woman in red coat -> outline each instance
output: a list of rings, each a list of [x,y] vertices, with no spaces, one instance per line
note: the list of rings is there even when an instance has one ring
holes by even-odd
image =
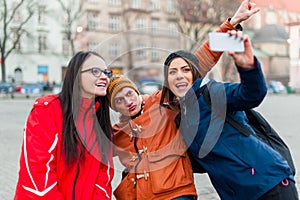
[[[109,83],[112,72],[107,69],[105,62],[101,56],[94,52],[79,52],[70,60],[61,93],[58,95],[53,95],[42,97],[37,99],[28,117],[24,130],[24,135],[20,163],[19,177],[16,189],[15,199],[77,199],[111,199],[112,191],[111,183],[113,176],[113,168],[111,138],[112,130],[110,125],[109,108],[109,103],[106,97],[106,90]]]

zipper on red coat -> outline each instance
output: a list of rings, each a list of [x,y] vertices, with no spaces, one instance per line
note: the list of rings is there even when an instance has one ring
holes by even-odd
[[[78,160],[77,166],[77,170],[73,186],[72,195],[72,200],[75,200],[76,198],[76,185],[77,181],[80,171],[80,163]]]

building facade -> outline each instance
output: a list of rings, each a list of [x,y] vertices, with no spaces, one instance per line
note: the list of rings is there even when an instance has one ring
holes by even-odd
[[[115,74],[124,74],[135,81],[139,81],[145,77],[161,78],[162,72],[162,65],[166,57],[171,51],[179,49],[181,45],[181,41],[184,37],[177,30],[176,22],[178,18],[178,13],[175,0],[164,0],[166,1],[153,0],[83,0],[80,19],[78,24],[79,30],[76,39],[77,48],[83,50],[94,50],[100,53],[105,59],[108,64],[113,70]]]
[[[300,21],[296,21],[296,19],[294,22],[287,24],[289,25],[290,35],[291,44],[290,45],[290,79],[289,86],[294,89],[298,91],[300,91]]]
[[[17,46],[8,57],[6,61],[6,78],[9,82],[12,78],[17,84],[36,82],[41,82],[45,83],[48,82],[52,83],[53,82],[58,83],[62,81],[64,69],[67,65],[71,55],[70,48],[66,42],[65,29],[65,16],[62,11],[61,6],[56,0],[50,3],[46,1],[38,1],[38,3],[34,5],[36,7],[34,14],[27,23],[24,28],[25,34],[23,34]],[[18,27],[18,21],[11,24],[10,29],[12,33],[14,31],[14,27]],[[18,16],[22,18],[26,17],[26,12],[19,12]],[[15,1],[9,1],[7,2],[13,4]]]
[[[258,32],[264,30],[265,40],[255,42],[254,46],[263,53],[261,60],[263,60],[265,75],[266,73],[267,80],[275,79],[283,82],[285,86],[290,86],[296,90],[300,90],[300,44],[299,40],[300,34],[300,2],[293,0],[255,0],[255,3],[262,9],[259,13],[253,16],[251,20],[247,21],[246,26]],[[260,38],[253,38],[254,41]]]
[[[180,1],[176,0],[56,0],[50,3],[45,1],[38,1],[37,11],[25,28],[26,32],[19,45],[9,57],[6,63],[7,78],[13,78],[18,82],[62,82],[64,75],[65,69],[72,55],[66,34],[66,15],[59,2],[71,3],[80,5],[79,16],[73,28],[74,35],[75,51],[86,50],[94,50],[100,53],[116,74],[125,74],[137,82],[145,77],[162,78],[162,65],[167,55],[172,51],[180,49],[186,49],[186,44],[190,43],[190,37],[179,32],[178,26]],[[300,3],[293,0],[256,0],[255,2],[262,10],[244,24],[245,30],[252,36],[267,26],[278,26],[287,33],[288,39],[280,43],[272,41],[262,41],[254,44],[258,57],[262,60],[264,73],[268,79],[277,79],[296,88],[300,88],[300,46],[299,42],[300,32]],[[223,58],[214,71],[222,67]],[[214,79],[218,76],[210,76]]]

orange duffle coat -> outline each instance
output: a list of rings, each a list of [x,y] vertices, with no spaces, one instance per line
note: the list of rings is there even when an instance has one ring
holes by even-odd
[[[161,95],[161,90],[149,96],[143,96],[143,110],[141,115],[132,120],[127,120],[122,116],[120,123],[113,126],[114,136],[115,154],[119,157],[120,161],[126,168],[128,172],[114,192],[116,199],[121,200],[132,200],[136,199],[141,200],[149,200],[153,199],[158,200],[165,200],[187,195],[197,196],[193,176],[192,168],[186,152],[187,148],[178,129],[173,121],[178,113],[167,107],[161,107],[159,103]],[[201,74],[204,76],[218,61],[222,53],[220,52],[211,52],[209,49],[209,43],[205,42],[195,53],[199,61]],[[228,20],[219,27],[218,32],[224,32],[234,29]]]
[[[116,199],[150,199],[162,200],[171,199],[184,195],[191,195],[196,196],[196,190],[194,185],[193,176],[191,165],[186,152],[187,149],[181,135],[174,122],[177,112],[165,107],[160,107],[159,102],[161,94],[159,90],[148,98],[144,97],[144,103],[143,114],[133,120],[122,122],[114,126],[114,136],[115,152],[119,157],[122,164],[128,169],[129,173],[122,181],[114,193]]]

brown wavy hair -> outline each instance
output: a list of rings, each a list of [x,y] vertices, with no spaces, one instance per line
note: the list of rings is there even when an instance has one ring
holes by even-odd
[[[200,68],[198,59],[197,58],[194,54],[187,51],[181,50],[178,51],[172,52],[173,53],[169,54],[164,63],[164,80],[160,102],[161,105],[165,103],[169,104],[170,107],[175,110],[180,110],[179,106],[178,101],[175,95],[170,89],[168,82],[168,69],[170,64],[172,60],[179,57],[184,59],[188,64],[192,72],[193,80],[195,83],[196,79],[201,78]]]

